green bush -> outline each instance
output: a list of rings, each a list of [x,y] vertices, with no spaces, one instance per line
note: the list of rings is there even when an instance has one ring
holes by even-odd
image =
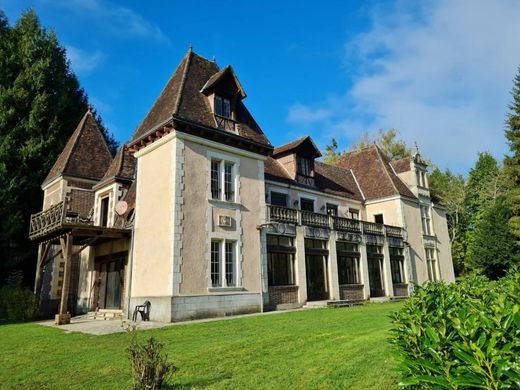
[[[0,320],[10,322],[29,321],[34,319],[38,311],[39,299],[31,290],[23,286],[21,273],[16,273],[11,275],[7,278],[6,283],[0,290]]]
[[[520,388],[520,272],[516,271],[497,281],[491,281],[481,276],[468,277],[459,282],[448,285],[441,283],[431,283],[417,288],[415,293],[405,304],[404,308],[393,316],[394,327],[392,337],[401,366],[403,379],[400,386],[419,389],[436,388],[462,389],[467,388],[498,389]]]
[[[131,340],[130,344],[127,348],[130,358],[132,369],[133,390],[160,389],[166,386],[166,382],[173,374],[177,370],[175,366],[167,361],[167,356],[163,351],[163,345],[153,337],[149,337],[145,343],[140,343],[137,339],[135,328],[129,329],[131,334]]]

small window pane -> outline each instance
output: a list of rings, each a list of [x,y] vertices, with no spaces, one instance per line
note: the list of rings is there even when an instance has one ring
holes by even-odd
[[[220,241],[211,241],[211,278],[213,287],[221,287],[220,270]]]
[[[345,256],[338,256],[338,274],[339,284],[359,284],[359,257]]]
[[[374,222],[380,224],[384,224],[384,221],[383,214],[377,214],[375,215],[374,216]]]
[[[222,116],[223,114],[223,104],[222,97],[218,96],[215,96],[215,111],[216,115],[218,115]]]
[[[338,206],[336,205],[331,204],[327,203],[326,206],[327,213],[328,215],[337,216],[338,214]]]
[[[311,199],[301,198],[300,201],[300,206],[301,210],[310,211],[314,212],[314,201]]]
[[[227,118],[230,118],[231,116],[231,107],[230,100],[225,98],[222,99],[223,103],[222,115],[221,113],[221,115]]]
[[[274,205],[285,207],[287,207],[287,194],[276,192],[273,191],[269,194],[271,194],[271,204]]]
[[[234,189],[233,176],[232,172],[233,168],[233,164],[231,163],[226,162],[224,165],[224,181],[225,197],[226,201],[234,201],[234,194],[235,196]]]
[[[211,164],[211,193],[212,199],[220,199],[220,173],[219,175],[220,169],[219,170],[220,165],[220,161],[212,161]]]
[[[235,242],[225,242],[225,253],[226,275],[226,285],[229,287],[234,287],[236,278],[235,277],[235,249],[234,251],[235,246]]]

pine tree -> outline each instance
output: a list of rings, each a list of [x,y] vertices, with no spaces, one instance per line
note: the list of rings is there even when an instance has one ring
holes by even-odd
[[[23,14],[15,25],[10,27],[4,14],[0,12],[0,230],[0,276],[5,277],[10,270],[23,268],[28,283],[32,278],[37,247],[27,239],[30,214],[42,209],[42,192],[40,186],[45,177],[87,108],[87,98],[76,77],[72,72],[64,49],[59,43],[55,33],[42,28],[35,12],[31,9]]]
[[[338,146],[337,142],[335,138],[332,138],[331,143],[331,144],[326,146],[325,157],[323,158],[323,162],[327,164],[333,165],[337,164],[342,154],[338,152]]]
[[[504,160],[507,174],[511,181],[512,187],[508,195],[509,202],[512,210],[512,215],[508,223],[510,228],[516,239],[518,244],[520,244],[520,66],[518,72],[514,80],[512,91],[513,100],[509,107],[510,112],[507,117],[505,134],[508,141],[510,153]]]
[[[352,151],[368,147],[374,144],[378,145],[389,158],[394,159],[401,159],[409,156],[413,153],[410,147],[409,148],[406,142],[399,137],[399,130],[391,128],[387,130],[379,130],[375,136],[371,136],[368,132],[364,132],[359,141],[350,145],[349,150]]]

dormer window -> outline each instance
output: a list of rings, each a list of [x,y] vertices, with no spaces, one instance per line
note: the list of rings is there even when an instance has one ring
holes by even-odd
[[[312,169],[313,169],[312,165],[312,160],[307,158],[300,157],[299,159],[298,157],[298,173],[301,175],[309,177],[312,176]]]
[[[215,95],[215,114],[219,116],[227,118],[231,118],[231,103],[229,99],[221,96]]]

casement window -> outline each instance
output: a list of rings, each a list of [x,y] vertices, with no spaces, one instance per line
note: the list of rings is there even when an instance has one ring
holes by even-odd
[[[109,204],[109,196],[107,196],[101,199],[100,210],[100,217],[99,222],[100,220],[100,226],[107,227],[108,225]]]
[[[304,245],[305,249],[316,249],[327,250],[327,242],[326,240],[314,239],[306,238],[305,241]]]
[[[314,212],[314,200],[305,198],[301,198],[300,201],[300,209],[302,210]]]
[[[309,177],[311,176],[313,168],[313,164],[312,160],[307,158],[299,157],[297,160],[297,168],[298,174]]]
[[[269,286],[293,285],[295,284],[294,269],[294,253],[284,253],[268,252],[268,282]]]
[[[423,234],[426,235],[432,235],[431,219],[429,206],[424,206],[420,205],[422,224]]]
[[[352,219],[359,220],[359,210],[354,209],[350,209],[350,218]]]
[[[215,114],[226,118],[231,118],[231,104],[229,99],[216,95],[215,98]]]
[[[427,174],[426,172],[421,170],[417,170],[416,173],[416,175],[417,185],[421,187],[427,188],[428,186],[427,178]]]
[[[374,222],[380,224],[384,224],[384,221],[383,214],[375,214],[374,217]]]
[[[236,249],[236,242],[227,240],[211,240],[211,257],[210,261],[211,273],[211,287],[235,287],[237,284],[237,272]]]
[[[234,164],[231,162],[213,159],[211,162],[211,198],[217,200],[223,200],[232,202],[235,201],[235,181]]]
[[[274,192],[276,191],[271,191],[270,196],[270,204],[278,206],[287,207],[288,203],[288,195],[284,193]]]
[[[429,280],[432,281],[436,281],[440,278],[438,278],[437,269],[437,265],[435,249],[429,247],[425,247],[426,259],[428,275]]]
[[[370,254],[378,255],[382,255],[383,253],[383,247],[378,245],[368,245],[367,243],[366,248],[368,256],[372,255]]]
[[[326,206],[326,210],[327,214],[333,216],[337,216],[338,214],[338,206],[333,204],[327,203]]]
[[[403,248],[397,247],[389,247],[392,282],[395,284],[404,283],[404,257],[403,252],[404,254]]]
[[[338,278],[339,284],[360,284],[360,274],[359,265],[360,257],[358,245],[359,244],[341,241],[337,241],[336,243],[338,267]]]

